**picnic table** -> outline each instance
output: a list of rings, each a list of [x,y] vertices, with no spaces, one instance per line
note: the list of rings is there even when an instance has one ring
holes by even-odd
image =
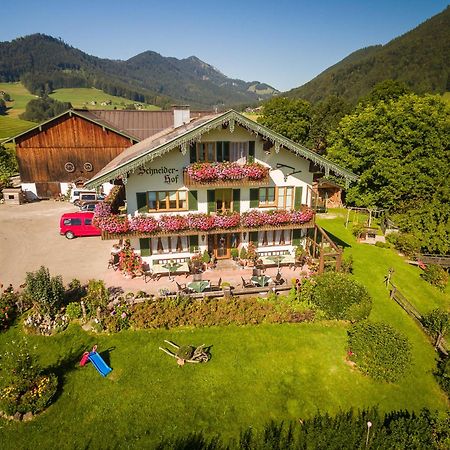
[[[259,276],[254,276],[250,279],[253,283],[254,284],[261,287],[267,286],[268,284],[272,282],[272,280],[270,277],[263,275]]]
[[[159,279],[163,275],[168,274],[170,278],[174,274],[178,274],[182,273],[186,274],[189,273],[189,267],[187,263],[167,263],[162,265],[160,264],[153,264],[151,268],[151,273],[154,278]]]
[[[280,267],[280,265],[288,265],[295,264],[295,256],[288,254],[290,255],[276,255],[261,257],[262,264],[265,266],[272,266],[276,265],[276,266]]]
[[[187,287],[192,290],[198,293],[200,293],[204,291],[208,288],[210,287],[210,282],[207,280],[202,280],[198,281],[194,281],[187,284]]]

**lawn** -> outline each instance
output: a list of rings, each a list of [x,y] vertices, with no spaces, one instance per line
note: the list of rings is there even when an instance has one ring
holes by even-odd
[[[29,423],[0,423],[0,440],[5,448],[78,448],[153,447],[162,439],[201,430],[208,434],[220,433],[226,438],[238,435],[241,429],[250,426],[258,428],[271,419],[284,420],[306,418],[319,410],[334,413],[341,409],[379,405],[383,411],[398,409],[418,410],[423,407],[441,410],[448,408],[448,402],[431,375],[435,365],[435,353],[427,338],[415,323],[389,297],[383,281],[387,268],[395,267],[397,282],[403,291],[408,286],[421,292],[417,297],[427,307],[429,302],[437,305],[447,299],[432,287],[424,293],[418,271],[408,265],[392,251],[356,243],[350,232],[344,229],[342,217],[331,219],[320,219],[321,224],[333,235],[348,243],[345,253],[353,253],[355,277],[365,283],[375,301],[371,319],[387,321],[407,335],[412,345],[413,367],[397,384],[376,382],[361,374],[345,362],[347,324],[335,322],[229,327],[151,331],[127,331],[112,335],[92,335],[73,325],[63,333],[50,338],[29,336],[30,344],[35,345],[43,367],[56,367],[62,381],[60,393],[55,403],[44,413]],[[174,360],[157,349],[166,338],[181,344],[212,344],[212,360],[204,365],[188,365],[180,369]],[[77,365],[82,353],[95,343],[99,344],[100,353],[105,351],[113,371],[105,380],[89,365],[82,368]],[[17,327],[0,335],[0,348],[5,341],[17,337],[19,331]]]
[[[50,97],[62,102],[70,102],[74,108],[80,108],[87,107],[90,109],[123,109],[128,104],[133,104],[132,100],[107,94],[100,90],[93,88],[62,88],[64,89],[59,89],[50,95]],[[145,110],[160,110],[159,107],[152,105],[142,104]],[[101,102],[105,102],[107,101],[111,101],[112,105],[101,105]],[[93,101],[97,102],[94,106],[89,103]]]

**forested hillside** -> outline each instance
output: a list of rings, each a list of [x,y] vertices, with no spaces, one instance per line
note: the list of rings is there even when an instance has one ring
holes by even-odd
[[[37,95],[48,94],[55,89],[73,87],[95,87],[109,94],[164,107],[176,102],[188,103],[194,107],[206,107],[252,103],[271,96],[278,91],[265,84],[257,81],[249,82],[228,78],[213,67],[193,56],[185,59],[168,58],[151,51],[144,52],[125,61],[104,59],[89,55],[55,38],[41,34],[36,34],[0,43],[0,82],[21,81],[32,93]]]
[[[442,93],[450,90],[450,7],[447,7],[443,12],[431,18],[411,31],[391,41],[385,45],[373,46],[356,51],[338,63],[326,70],[309,82],[286,93],[288,97],[302,98],[314,103],[332,95],[337,95],[354,103],[361,97],[365,96],[377,83],[386,79],[391,79],[403,82],[412,90],[417,93]]]

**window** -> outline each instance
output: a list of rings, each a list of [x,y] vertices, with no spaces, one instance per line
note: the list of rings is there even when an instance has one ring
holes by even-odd
[[[85,225],[92,225],[92,219],[88,218],[90,219],[85,219]]]
[[[262,231],[258,232],[258,242],[259,246],[272,246],[287,245],[291,245],[292,241],[292,230],[287,230],[281,229],[283,230],[274,230]]]
[[[277,202],[277,208],[283,209],[287,209],[289,210],[293,208],[293,187],[278,187]]]
[[[198,143],[197,146],[197,161],[200,162],[212,162],[216,161],[216,154],[215,143],[213,142],[208,142],[204,143]]]
[[[169,236],[171,237],[166,237],[150,238],[150,248],[152,254],[163,254],[187,252],[189,251],[189,240],[187,236]]]
[[[81,219],[79,219],[73,218],[75,219],[70,219],[70,225],[81,225],[82,223]]]
[[[244,142],[230,142],[230,161],[236,162],[244,158],[246,162],[248,158],[248,151],[249,145],[248,141]]]
[[[275,207],[276,205],[276,194],[275,196],[276,188],[274,187],[268,187],[264,188],[260,188],[259,191],[259,207]]]
[[[168,211],[183,210],[187,210],[187,191],[150,191],[147,195],[147,199],[148,209],[151,211]]]

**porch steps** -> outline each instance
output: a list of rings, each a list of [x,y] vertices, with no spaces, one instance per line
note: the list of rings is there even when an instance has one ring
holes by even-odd
[[[216,266],[215,270],[218,271],[222,271],[222,270],[226,271],[231,270],[241,270],[241,269],[233,260],[229,259],[221,259],[216,261]]]

